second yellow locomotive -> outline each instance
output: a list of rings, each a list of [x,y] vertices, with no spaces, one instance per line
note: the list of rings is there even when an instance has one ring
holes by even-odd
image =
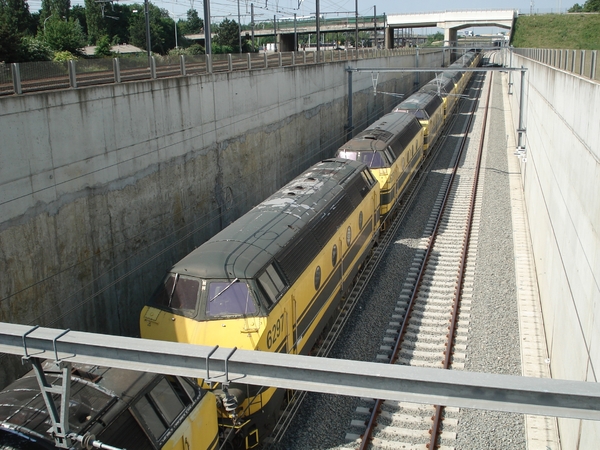
[[[364,162],[369,167],[379,182],[381,189],[381,208],[382,226],[398,204],[398,199],[418,169],[423,158],[423,151],[424,131],[420,124],[412,114],[391,113],[384,116],[342,146],[336,153],[337,157]]]
[[[150,302],[142,311],[140,321],[142,337],[196,344],[298,354],[308,354],[379,236],[380,193],[378,181],[363,163],[339,159],[329,159],[315,165],[174,265]],[[252,448],[257,445],[273,423],[284,392],[271,388],[232,384],[214,392],[221,398],[220,426],[234,428],[238,447]]]

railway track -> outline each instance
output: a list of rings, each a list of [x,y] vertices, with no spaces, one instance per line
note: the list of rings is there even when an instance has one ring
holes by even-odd
[[[468,137],[464,135],[452,167],[447,174],[431,215],[415,259],[396,306],[397,313],[391,320],[376,360],[394,364],[451,369],[464,369],[466,342],[469,324],[470,295],[473,277],[473,264],[477,235],[471,224],[478,219],[480,204],[477,186],[483,146],[483,139],[476,150],[465,151]],[[366,400],[357,408],[346,438],[354,443],[353,448],[418,449],[455,448],[458,408]],[[487,99],[483,109],[484,118],[482,128],[485,129],[491,82],[488,85]]]
[[[337,341],[344,326],[353,312],[358,300],[362,294],[389,246],[393,243],[397,231],[423,184],[435,159],[436,153],[427,159],[394,212],[394,220],[390,222],[385,232],[381,237],[379,245],[375,250],[358,278],[352,291],[340,309],[338,316],[320,345],[313,354],[317,356],[328,356],[334,345]],[[264,448],[279,448],[278,444],[282,439],[297,413],[300,409],[306,393],[302,392],[293,392],[272,434],[265,442]],[[396,313],[390,325],[396,327],[400,326],[398,321],[402,319],[406,310],[406,293],[402,293],[402,298],[396,307]],[[358,417],[355,424],[360,424],[364,431],[365,415],[371,410],[373,401],[372,400],[357,409]],[[386,353],[379,356],[378,360],[389,362],[390,337],[386,337],[385,341],[382,347]],[[360,439],[360,434],[348,433],[347,438],[353,441]],[[431,347],[419,343],[419,349],[414,348],[412,352],[416,355],[423,351],[421,347]],[[444,143],[448,136],[446,134],[437,147],[439,149]],[[431,417],[433,408],[423,408]],[[394,416],[384,411],[382,417],[390,417]],[[440,350],[440,346],[430,346],[436,351]],[[450,129],[456,119],[456,114],[454,120],[446,128]],[[417,318],[419,308],[415,308],[415,318]],[[439,259],[435,254],[431,261]],[[407,338],[413,335],[412,331],[408,333]],[[464,141],[468,138],[466,133],[462,140]],[[464,312],[460,323],[464,323]],[[415,407],[404,405],[411,410]],[[390,336],[398,333],[391,331]],[[440,246],[447,245],[439,241]],[[391,448],[405,448],[392,446]],[[446,421],[446,426],[451,422]],[[444,347],[442,343],[441,352]],[[430,310],[431,306],[425,309]],[[465,128],[470,129],[470,125]],[[446,414],[451,412],[446,410]],[[423,285],[427,285],[426,281]]]

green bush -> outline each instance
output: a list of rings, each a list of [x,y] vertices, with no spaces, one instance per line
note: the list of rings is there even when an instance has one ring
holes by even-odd
[[[205,54],[205,48],[199,44],[192,44],[191,46],[186,49],[186,54],[191,55],[201,55]]]
[[[94,54],[98,57],[108,57],[112,56],[111,47],[111,43],[110,39],[108,35],[102,35],[98,40],[96,44],[96,48]]]
[[[48,44],[44,41],[38,38],[33,37],[29,36],[25,36],[22,40],[22,44],[27,57],[25,58],[29,61],[50,61],[52,58],[53,52]]]
[[[171,56],[187,55],[188,54],[187,49],[184,49],[180,47],[178,48],[174,48],[169,50],[168,55]]]
[[[215,54],[224,54],[237,53],[237,51],[234,52],[234,48],[232,46],[228,45],[221,45],[214,43],[212,43],[212,53]]]
[[[56,62],[65,62],[71,60],[77,60],[78,58],[68,51],[60,51],[55,53],[53,58],[52,60]]]

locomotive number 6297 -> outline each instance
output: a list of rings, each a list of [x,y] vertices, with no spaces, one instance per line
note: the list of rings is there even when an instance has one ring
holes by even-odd
[[[281,334],[283,330],[284,324],[284,313],[282,313],[280,317],[273,325],[271,329],[267,333],[267,348],[270,349],[277,341]]]

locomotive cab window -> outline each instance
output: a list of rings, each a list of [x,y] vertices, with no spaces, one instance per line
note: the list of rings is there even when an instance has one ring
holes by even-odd
[[[150,391],[149,395],[153,402],[161,412],[167,423],[168,424],[173,423],[178,416],[184,409],[184,405],[180,396],[176,394],[171,384],[164,378]]]
[[[277,301],[282,294],[285,288],[285,285],[281,277],[273,265],[269,265],[267,269],[258,278],[258,282],[265,294],[269,309]]]
[[[389,167],[390,164],[387,159],[382,152],[374,151],[353,151],[341,150],[338,155],[340,158],[362,162],[366,165],[371,168],[382,168]]]
[[[180,274],[169,274],[165,281],[159,287],[156,291],[151,301],[151,304],[160,307],[175,310],[186,316],[194,316],[197,304],[199,287],[200,283],[197,279],[181,277]]]
[[[413,112],[415,113],[414,114],[417,119],[424,120],[428,120],[429,118],[429,116],[425,110],[417,110]]]
[[[207,318],[228,317],[237,317],[256,314],[257,310],[255,302],[247,283],[236,278],[230,281],[226,280],[211,280],[208,285],[205,313]]]
[[[393,153],[391,152],[389,147],[386,149],[385,149],[383,153],[384,153],[388,161],[388,165],[391,166],[395,160],[396,159]]]
[[[363,170],[361,173],[364,179],[369,186],[373,186],[376,182],[376,181],[372,173],[368,170]]]

